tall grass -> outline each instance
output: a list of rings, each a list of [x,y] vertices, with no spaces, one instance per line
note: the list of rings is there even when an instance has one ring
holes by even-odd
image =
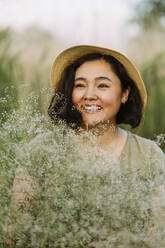
[[[163,134],[165,134],[165,117],[164,113],[165,99],[165,86],[164,88],[165,76],[164,68],[165,62],[165,52],[160,52],[162,53],[157,54],[154,58],[148,61],[145,61],[142,67],[141,73],[146,86],[147,91],[148,95],[148,101],[145,114],[145,120],[141,131],[141,135],[151,139],[155,139],[157,135],[158,136],[161,137],[162,141],[163,141],[164,138]],[[165,150],[165,142],[161,143],[163,149]]]
[[[19,58],[18,54],[14,53],[14,55],[11,50],[11,33],[9,29],[5,29],[0,31],[0,98],[1,96],[0,103],[0,111],[1,115],[5,112],[11,112],[13,109],[17,107],[18,101],[18,91],[16,83],[21,77],[21,73],[22,69],[19,63]],[[5,120],[5,115],[0,117]]]

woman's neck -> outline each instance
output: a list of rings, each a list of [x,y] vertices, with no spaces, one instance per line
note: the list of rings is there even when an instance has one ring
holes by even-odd
[[[119,158],[122,152],[127,139],[127,133],[125,130],[118,128],[118,127],[114,121],[108,121],[104,123],[100,123],[94,126],[84,125],[82,127],[78,132],[76,132],[78,140],[77,139],[77,144],[81,152],[85,151],[91,148],[95,148],[100,150],[100,149],[105,152],[111,156],[115,159]]]
[[[109,129],[105,130],[105,132],[101,133],[103,134],[97,136],[98,146],[101,148],[106,150],[111,148],[115,145],[117,144],[119,136],[119,130],[117,126],[112,126],[114,127],[109,127]]]
[[[89,134],[89,137],[91,137],[91,134],[95,142],[95,145],[97,145],[101,148],[104,149],[107,147],[109,147],[115,143],[116,143],[119,135],[119,128],[118,128],[116,123],[115,120],[111,120],[111,121],[108,120],[103,123],[99,123],[94,126],[86,124],[83,124],[82,127],[83,133]]]

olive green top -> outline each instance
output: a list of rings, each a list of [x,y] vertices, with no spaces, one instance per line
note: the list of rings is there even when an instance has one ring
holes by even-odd
[[[132,169],[140,172],[143,179],[147,179],[154,180],[154,186],[158,186],[159,185],[165,183],[165,155],[163,152],[155,142],[151,140],[135,135],[128,131],[128,135],[127,140],[121,155],[119,158],[120,164],[124,169],[131,170],[132,172]]]

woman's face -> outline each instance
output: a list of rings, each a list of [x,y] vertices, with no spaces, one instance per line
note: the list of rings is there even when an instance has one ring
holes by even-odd
[[[109,63],[102,59],[97,60],[84,62],[80,67],[76,70],[75,75],[74,85],[72,95],[72,99],[73,103],[77,110],[81,113],[83,122],[89,125],[94,125],[100,122],[103,122],[107,120],[111,120],[114,121],[119,110],[121,103],[123,103],[127,100],[128,96],[128,90],[122,91],[120,79],[118,77],[113,71]]]

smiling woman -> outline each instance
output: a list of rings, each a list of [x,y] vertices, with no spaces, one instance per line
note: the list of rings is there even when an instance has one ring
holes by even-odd
[[[64,120],[69,126],[76,130],[97,130],[102,135],[98,135],[98,143],[102,148],[110,153],[116,160],[121,155],[127,140],[128,133],[116,125],[122,123],[129,124],[133,127],[137,127],[141,121],[146,100],[146,93],[144,85],[134,65],[122,54],[112,50],[90,46],[77,46],[69,49],[60,54],[55,61],[52,70],[52,86],[55,87],[55,93],[52,98],[48,112],[53,121],[60,119]],[[134,73],[132,78],[128,73],[128,71]],[[126,69],[121,62],[123,61],[128,68]],[[72,63],[70,62],[70,58],[72,58]],[[59,81],[57,79],[59,75]]]
[[[117,55],[126,60],[126,64],[128,64],[128,69],[134,76],[136,85],[133,80],[128,74],[123,65],[115,57],[106,54],[106,50],[101,51],[102,53],[98,53],[99,49],[94,50],[93,46],[91,50],[88,48],[81,46],[77,47],[78,53],[73,55],[76,57],[74,63],[70,62],[70,57],[67,62],[65,56],[72,56],[72,54],[66,55],[73,50],[69,49],[56,59],[52,71],[52,86],[55,87],[55,93],[50,104],[48,112],[53,120],[54,116],[65,120],[71,127],[73,123],[77,127],[79,127],[83,124],[82,119],[81,111],[76,111],[78,110],[73,103],[75,97],[78,93],[80,88],[86,87],[85,94],[89,93],[89,89],[94,94],[92,83],[95,77],[95,88],[100,89],[99,91],[108,98],[108,101],[117,101],[119,106],[115,117],[117,125],[121,123],[129,124],[133,127],[137,127],[140,123],[146,101],[146,93],[144,85],[137,71],[134,73],[135,67],[131,64],[128,63],[128,59],[119,53]],[[91,101],[86,98],[85,103],[98,102],[96,99]],[[79,57],[79,51],[80,49],[83,55]],[[58,63],[60,63],[62,68],[60,72]],[[120,97],[122,99],[113,99],[116,97]],[[86,53],[82,50],[86,48]],[[129,70],[131,65],[133,70]],[[81,93],[85,91],[81,89]],[[60,94],[60,98],[56,96]],[[115,52],[111,50],[112,54]],[[81,85],[79,84],[81,79]],[[102,84],[104,79],[104,85]],[[112,99],[109,99],[110,95]],[[117,90],[118,92],[113,92]]]
[[[90,46],[76,46],[63,51],[56,59],[52,67],[51,84],[55,91],[50,103],[48,111],[53,123],[60,119],[64,120],[75,132],[79,141],[79,146],[83,148],[87,146],[86,140],[81,139],[81,134],[88,133],[94,134],[94,142],[93,146],[100,149],[104,160],[110,155],[109,166],[111,167],[113,163],[121,169],[123,175],[131,173],[133,179],[135,177],[139,184],[146,188],[145,201],[151,201],[147,208],[141,212],[143,216],[146,216],[140,229],[140,233],[144,231],[144,227],[152,218],[151,224],[147,224],[149,233],[151,226],[158,226],[154,221],[162,218],[165,205],[162,195],[165,194],[164,184],[165,174],[165,156],[159,147],[153,141],[138,136],[118,127],[118,124],[128,124],[133,128],[138,127],[143,117],[147,96],[144,84],[138,71],[129,59],[124,55],[117,51],[105,48]],[[125,198],[125,203],[128,203],[129,209],[129,200]],[[85,150],[81,149],[81,152],[85,154]],[[138,219],[134,221],[138,226]],[[143,194],[141,190],[140,194]]]
[[[131,150],[126,152],[130,155],[133,151],[133,146],[136,146],[134,150],[139,151],[137,159],[139,165],[145,163],[140,160],[144,145],[148,149],[157,145],[151,141],[132,134],[118,127],[118,124],[128,124],[133,128],[138,127],[142,120],[146,103],[147,96],[145,87],[142,79],[137,69],[126,56],[117,51],[100,47],[82,45],[69,48],[64,51],[56,58],[52,68],[51,77],[51,84],[54,89],[54,94],[51,100],[48,112],[54,123],[59,119],[63,120],[78,133],[97,130],[97,145],[101,147],[117,159],[121,156],[128,142],[132,139],[132,146],[130,145]],[[143,160],[145,160],[147,155],[143,153]],[[161,166],[164,171],[164,165],[161,161]],[[160,154],[164,154],[158,148]],[[136,160],[135,155],[132,158]],[[130,160],[132,165],[134,162]]]

